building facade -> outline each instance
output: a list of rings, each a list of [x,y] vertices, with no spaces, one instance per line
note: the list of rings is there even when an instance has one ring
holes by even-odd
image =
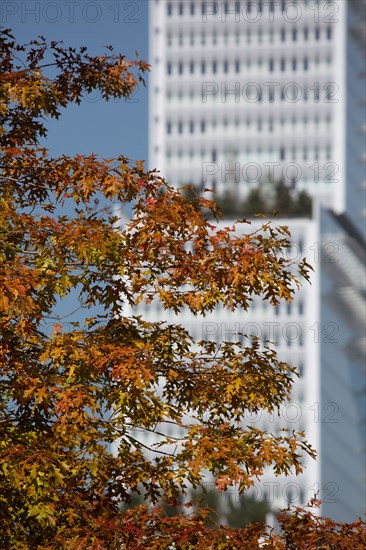
[[[322,204],[340,213],[347,210],[356,224],[363,232],[365,221],[365,154],[364,73],[365,68],[364,35],[360,29],[365,19],[365,0],[323,0],[317,3],[305,0],[289,1],[251,1],[212,2],[155,0],[150,3],[150,61],[152,65],[150,84],[149,156],[150,167],[159,169],[168,180],[179,185],[188,184],[215,189],[221,194],[229,191],[241,196],[258,183],[282,180],[292,187],[318,197]]]
[[[179,186],[189,184],[240,200],[244,199],[253,187],[261,186],[267,192],[271,184],[281,181],[297,192],[303,190],[313,197],[314,214],[312,219],[282,219],[277,222],[289,225],[292,233],[294,258],[306,256],[315,269],[311,285],[305,284],[292,304],[282,304],[275,309],[261,301],[255,302],[249,311],[232,314],[223,310],[203,318],[182,314],[179,319],[197,339],[231,340],[243,332],[274,342],[281,358],[299,369],[301,377],[295,384],[291,402],[285,405],[278,417],[262,416],[247,421],[274,433],[283,428],[305,431],[308,439],[318,451],[318,460],[306,460],[304,474],[296,477],[276,478],[269,469],[253,491],[257,498],[267,498],[274,511],[290,503],[304,505],[316,494],[323,502],[320,513],[341,521],[352,521],[364,513],[364,414],[363,361],[365,350],[365,280],[362,270],[365,266],[363,251],[365,232],[365,120],[362,105],[364,89],[364,59],[362,22],[365,16],[365,1],[245,1],[215,2],[152,0],[150,4],[150,106],[149,167],[158,169],[170,183]],[[141,312],[150,320],[161,319],[176,323],[175,315],[147,305]]]

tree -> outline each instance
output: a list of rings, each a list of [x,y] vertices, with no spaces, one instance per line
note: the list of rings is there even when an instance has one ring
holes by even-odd
[[[263,214],[271,218],[275,214],[284,217],[311,217],[312,213],[312,198],[304,191],[296,192],[291,190],[285,183],[281,182],[268,184],[264,182],[258,186],[251,189],[243,203],[238,202],[237,198],[232,193],[227,193],[222,197],[217,197],[217,202],[224,216],[233,218],[234,217],[245,216],[249,218],[259,214]]]
[[[202,210],[218,214],[215,205],[201,197],[195,206],[154,172],[146,172],[142,162],[132,164],[124,157],[100,160],[96,155],[54,158],[38,141],[46,136],[46,117],[58,118],[68,103],[80,103],[84,94],[98,89],[104,99],[128,97],[143,79],[148,66],[140,60],[129,61],[109,48],[104,55],[96,57],[41,37],[27,45],[18,45],[8,29],[1,34],[0,94],[1,208],[0,328],[1,332],[0,423],[0,547],[6,549],[63,549],[168,548],[173,537],[180,548],[192,548],[192,536],[201,537],[205,514],[192,518],[177,517],[168,524],[153,505],[161,500],[173,506],[184,491],[201,486],[205,471],[211,472],[220,491],[236,482],[244,492],[267,465],[273,465],[277,473],[300,472],[302,452],[315,456],[302,434],[288,433],[276,437],[240,424],[245,411],[275,410],[290,393],[293,369],[278,360],[275,350],[260,347],[257,341],[247,345],[224,343],[219,352],[212,342],[202,342],[197,348],[183,327],[143,321],[143,317],[124,317],[122,303],[136,304],[156,298],[176,312],[187,306],[194,314],[212,310],[220,303],[231,309],[249,307],[251,295],[260,295],[275,305],[281,299],[292,300],[299,275],[308,278],[310,266],[303,260],[296,265],[279,254],[289,241],[288,229],[265,223],[262,229],[239,237],[233,227],[220,230],[205,219]],[[52,324],[54,315],[63,300],[77,293],[88,309],[98,305],[102,312]],[[133,205],[133,218],[123,229],[107,207],[114,202]],[[125,512],[122,505],[142,490],[151,508],[137,507]],[[152,432],[161,439],[149,454],[136,433]],[[181,432],[180,438],[167,437],[165,427],[172,422]],[[226,535],[233,540],[250,540],[250,531]],[[226,548],[221,532],[217,531],[217,548]],[[206,539],[216,536],[213,529]]]

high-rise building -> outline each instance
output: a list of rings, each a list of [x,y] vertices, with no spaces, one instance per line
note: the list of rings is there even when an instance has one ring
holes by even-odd
[[[152,65],[150,84],[150,167],[157,167],[168,180],[177,184],[189,184],[216,189],[220,194],[229,191],[243,197],[250,188],[261,182],[283,180],[293,188],[306,191],[337,212],[347,211],[357,226],[364,231],[365,217],[365,80],[364,35],[361,30],[365,20],[365,2],[358,0],[233,1],[217,2],[152,0],[150,4],[150,61]]]
[[[364,512],[364,416],[365,291],[366,287],[364,274],[365,176],[364,52],[365,1],[235,1],[217,2],[150,0],[150,15],[150,168],[157,168],[172,185],[194,184],[199,190],[209,188],[238,202],[247,196],[250,189],[260,186],[269,194],[273,183],[282,181],[295,192],[304,190],[314,198],[313,219],[281,219],[277,222],[289,225],[293,236],[293,257],[306,256],[315,269],[311,286],[306,283],[292,304],[282,304],[275,309],[261,301],[255,301],[249,312],[237,311],[234,315],[222,310],[204,318],[194,318],[186,312],[178,318],[197,339],[231,340],[244,332],[274,342],[281,358],[299,369],[301,377],[295,384],[291,402],[285,405],[278,416],[263,415],[246,420],[276,434],[281,427],[303,431],[319,453],[317,460],[305,460],[305,472],[300,476],[276,478],[269,469],[254,491],[258,498],[266,498],[274,509],[291,503],[303,505],[316,493],[323,502],[320,513],[341,521],[353,521]],[[148,320],[159,319],[176,322],[176,315],[149,305],[140,309]]]

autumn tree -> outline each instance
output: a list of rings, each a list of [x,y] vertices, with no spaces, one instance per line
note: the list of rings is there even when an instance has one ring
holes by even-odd
[[[104,100],[128,97],[143,80],[148,66],[140,60],[129,60],[108,48],[102,56],[91,56],[85,48],[73,49],[41,37],[27,45],[18,45],[10,31],[2,31],[0,45],[1,245],[0,290],[1,369],[0,390],[0,547],[6,549],[73,549],[168,548],[174,538],[176,548],[207,548],[216,535],[216,548],[251,548],[258,528],[230,533],[212,530],[204,537],[204,514],[191,519],[178,516],[167,523],[152,506],[160,500],[173,505],[182,493],[201,486],[206,472],[212,473],[220,490],[237,483],[243,493],[269,465],[278,473],[301,472],[301,453],[315,454],[300,434],[271,435],[242,424],[244,411],[275,410],[290,393],[293,368],[278,360],[275,350],[261,347],[257,341],[245,345],[224,343],[218,351],[211,341],[196,345],[183,327],[147,322],[140,316],[124,317],[122,303],[134,305],[158,299],[164,307],[179,312],[185,307],[195,314],[212,311],[219,303],[230,309],[249,307],[252,296],[259,295],[274,305],[281,299],[292,300],[299,277],[308,278],[309,267],[304,259],[296,265],[280,253],[289,241],[288,229],[265,223],[262,229],[239,236],[234,227],[221,230],[202,215],[203,210],[219,215],[214,204],[202,198],[195,206],[154,172],[146,171],[142,162],[132,163],[122,155],[114,160],[82,155],[54,157],[39,141],[46,137],[46,118],[58,118],[67,105],[81,102],[84,95],[97,89]],[[78,295],[87,308],[100,307],[100,314],[56,323],[52,321],[61,303],[69,296]],[[113,203],[133,205],[133,217],[123,228],[107,206]],[[150,507],[124,511],[123,506],[141,489]],[[139,434],[150,431],[160,438],[157,446],[148,453]],[[180,439],[165,434],[167,425],[174,424]],[[230,540],[247,541],[247,546],[229,544]]]

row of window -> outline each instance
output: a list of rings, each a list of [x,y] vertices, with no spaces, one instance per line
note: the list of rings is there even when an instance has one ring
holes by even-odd
[[[269,101],[269,103],[280,102],[287,102],[292,104],[303,103],[313,103],[317,104],[321,102],[328,104],[338,102],[337,95],[339,88],[333,83],[326,85],[321,88],[316,85],[307,87],[306,84],[302,87],[296,83],[289,83],[281,88],[273,86],[270,86],[268,90],[262,89],[260,85],[255,83],[249,83],[246,88],[240,89],[240,86],[233,87],[233,89],[222,89],[221,94],[218,88],[215,93],[208,94],[205,90],[198,92],[191,90],[185,94],[180,89],[175,97],[169,90],[166,97],[168,102],[172,102],[176,97],[180,103],[185,98],[194,101],[199,100],[200,103],[218,102],[222,103],[233,104],[247,103],[252,105],[256,103],[260,103]]]
[[[229,34],[227,30],[221,35],[215,30],[209,35],[203,30],[199,35],[191,31],[189,35],[182,32],[178,33],[177,38],[179,47],[185,45],[185,41],[189,39],[189,43],[192,47],[198,43],[202,45],[207,45],[210,36],[213,45],[217,45],[221,37],[225,44],[229,44]],[[284,42],[292,38],[293,43],[302,39],[305,41],[312,40],[319,41],[323,36],[322,31],[320,27],[316,27],[311,31],[306,27],[301,30],[296,28],[288,31],[282,28],[278,36],[279,41]],[[235,41],[238,45],[242,41],[248,44],[253,43],[255,35],[257,38],[257,43],[261,44],[266,35],[260,27],[257,32],[253,33],[248,29],[244,34],[238,30],[235,34]],[[323,32],[327,40],[331,40],[333,36],[332,28],[328,26]],[[167,38],[167,47],[172,46],[175,35],[168,31]],[[275,33],[271,30],[268,34],[269,43],[275,42]]]
[[[167,2],[167,15],[170,17],[175,14],[181,16],[188,14],[192,16],[197,14],[206,15],[212,15],[219,14],[221,9],[224,14],[228,15],[231,13],[241,14],[244,10],[248,15],[255,11],[257,13],[261,14],[269,10],[270,13],[274,13],[278,8],[284,14],[291,3],[286,0],[282,0],[278,2],[274,0],[265,1],[261,0],[250,0],[242,1],[236,0],[232,2],[224,1],[226,2],[197,2]],[[307,5],[309,0],[304,0],[304,4]]]
[[[289,151],[284,147],[280,147],[277,151],[277,157],[282,161],[309,161],[311,162],[320,160],[321,158],[327,161],[332,161],[332,148],[329,144],[326,148],[321,148],[316,144],[312,147],[301,147],[303,148],[292,147]],[[188,155],[191,161],[196,157],[199,157],[200,161],[208,160],[209,156],[206,150],[198,151],[190,148]],[[166,155],[168,161],[183,160],[183,152],[180,148],[174,156],[172,152],[169,148]],[[334,167],[330,165],[326,167],[326,172],[323,181],[326,183],[330,183],[334,182],[333,178],[334,172]],[[253,151],[258,159],[262,154],[261,148]],[[252,150],[248,148],[246,151],[246,157],[250,158],[252,154]],[[268,153],[268,158],[273,158],[274,154],[273,149]],[[316,167],[312,169],[314,174]],[[211,161],[214,162],[213,158],[211,155]]]
[[[286,303],[279,304],[275,308],[275,313],[277,317],[281,313],[285,312],[289,315],[296,313],[303,316],[305,307],[303,301],[299,300],[296,304]],[[162,308],[160,301],[154,301],[148,304],[143,302],[136,310],[138,315],[138,311],[145,313],[152,312],[150,313],[160,312],[161,314]],[[288,249],[286,255],[288,259],[297,258],[299,254],[302,254],[304,249],[304,241],[300,238],[299,241],[295,243],[293,247]],[[259,301],[253,300],[250,306],[250,311],[254,311],[258,309],[268,310],[269,306],[268,302]],[[217,306],[216,310],[219,315],[224,310],[223,306]],[[194,337],[198,338],[197,333]]]
[[[206,61],[196,62],[192,60],[188,64],[180,60],[176,65],[169,61],[166,67],[167,74],[170,76],[174,74],[176,68],[176,73],[179,75],[183,75],[186,71],[190,74],[194,74],[198,72],[200,74],[213,74],[222,73],[227,74],[231,72],[239,73],[244,63],[237,59],[230,63],[227,59],[219,63],[216,59],[209,63]],[[305,57],[302,61],[295,57],[294,56],[291,60],[283,58],[276,61],[272,58],[268,60],[268,68],[269,72],[273,72],[276,70],[283,72],[287,70],[291,70],[295,72],[302,69],[306,73],[311,65],[319,66],[320,62],[319,57],[310,62],[309,58]],[[328,65],[332,64],[332,59],[330,56],[325,60]],[[263,67],[263,62],[260,58],[257,63],[257,67]],[[246,67],[250,66],[250,59],[245,64]]]
[[[254,119],[248,118],[244,121],[235,119],[234,124],[238,129],[240,125],[244,126],[248,129],[253,128],[259,132],[273,132],[275,128],[279,128],[283,132],[285,126],[291,127],[291,131],[295,131],[296,126],[300,125],[305,129],[310,124],[314,125],[318,132],[320,124],[325,123],[328,131],[331,126],[331,118],[328,114],[325,119],[322,120],[317,116],[309,118],[307,117],[300,119],[294,118],[286,120],[282,116],[277,122],[272,118],[263,120],[262,118]],[[180,134],[187,133],[194,134],[195,132],[204,133],[208,130],[212,130],[226,128],[229,126],[229,120],[225,118],[222,121],[212,120],[209,125],[205,119],[198,121],[191,120],[186,122],[180,120],[174,123],[169,119],[166,124],[166,133],[169,134],[175,133]]]
[[[288,330],[288,334],[284,334],[278,335],[279,331],[275,331],[274,345],[278,346],[295,347],[295,346],[302,347],[304,346],[304,336],[300,326],[295,323],[293,325],[294,331]],[[270,330],[265,331],[261,339],[259,335],[258,337],[258,327],[252,331],[248,330],[246,337],[259,338],[266,346],[266,342],[271,341]],[[245,345],[249,340],[245,337],[237,334],[232,335],[228,332],[225,336],[225,341],[238,341]],[[224,338],[222,336],[218,331],[210,340],[221,343]]]

